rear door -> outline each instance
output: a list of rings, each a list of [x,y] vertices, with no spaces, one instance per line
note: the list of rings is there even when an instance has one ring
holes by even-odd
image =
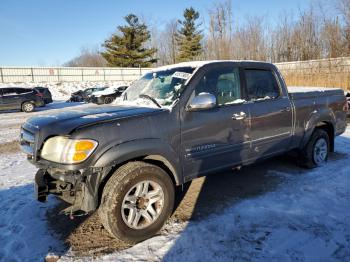
[[[242,162],[246,155],[249,149],[249,124],[246,118],[241,116],[248,115],[247,104],[243,103],[242,96],[241,81],[239,68],[232,63],[220,63],[216,65],[207,66],[203,72],[197,74],[197,78],[194,82],[190,96],[187,103],[187,106],[197,94],[205,92],[215,95],[217,99],[217,105],[215,108],[198,111],[187,111],[184,105],[181,118],[181,146],[183,169],[186,181],[202,174],[203,174],[227,167],[231,167]]]
[[[251,158],[256,159],[272,155],[281,152],[286,151],[289,147],[291,139],[292,123],[292,110],[289,98],[282,88],[282,84],[274,71],[274,70],[266,68],[261,69],[257,68],[244,68],[244,72],[247,95],[249,102],[249,106],[251,126],[250,134],[251,134],[252,145]]]

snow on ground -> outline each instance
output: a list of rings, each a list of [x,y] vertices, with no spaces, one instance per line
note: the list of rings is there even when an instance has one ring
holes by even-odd
[[[204,261],[209,260],[230,261],[234,260],[263,261],[350,261],[350,165],[350,127],[346,133],[336,139],[336,151],[326,166],[312,170],[304,170],[289,168],[284,171],[269,170],[269,175],[283,180],[278,187],[260,195],[242,199],[232,203],[220,213],[216,213],[202,220],[168,224],[166,232],[125,250],[97,258],[100,261],[152,261],[156,260],[173,261]],[[52,199],[46,204],[37,203],[33,197],[33,179],[36,169],[27,162],[23,154],[0,155],[0,261],[41,261],[48,253],[61,254],[64,250],[63,243],[47,228],[46,211],[56,206],[57,202]],[[9,126],[18,124],[26,119],[27,113],[9,113],[0,116]],[[70,250],[61,257],[62,261],[80,260],[85,261],[93,260],[93,257],[77,258]],[[57,105],[56,109],[40,112],[47,113],[53,110],[65,110],[67,107]],[[13,136],[2,132],[0,137],[6,142],[6,136]],[[265,168],[262,162],[260,168]],[[89,105],[77,105],[83,107]]]
[[[10,155],[0,155],[0,201],[1,205],[0,214],[0,261],[42,261],[46,254],[52,250],[56,252],[63,249],[62,243],[59,242],[48,232],[46,222],[45,223],[47,208],[55,205],[55,201],[51,201],[48,205],[42,204],[34,200],[33,193],[33,177],[36,171],[34,167],[26,159],[25,154],[12,154]]]
[[[37,86],[50,88],[49,89],[52,94],[54,100],[69,100],[70,94],[79,90],[93,87],[116,86],[114,85],[128,84],[120,81],[114,81],[94,82],[86,81],[84,82],[34,82],[20,83],[0,83],[0,88],[3,87],[33,87]]]
[[[283,177],[284,181],[275,191],[245,200],[226,209],[220,214],[214,214],[202,221],[196,222],[188,222],[185,227],[177,226],[174,232],[164,235],[155,237],[121,252],[116,253],[98,258],[99,261],[152,261],[156,260],[169,261],[294,261],[350,261],[350,168],[349,164],[350,156],[350,130],[349,127],[346,134],[336,139],[337,158],[330,160],[326,166],[312,170],[299,173],[293,172],[277,172],[273,170],[269,171],[270,175]],[[63,257],[62,262],[72,259]],[[83,257],[84,262],[92,259]]]

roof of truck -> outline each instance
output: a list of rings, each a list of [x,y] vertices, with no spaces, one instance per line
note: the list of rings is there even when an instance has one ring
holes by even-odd
[[[201,67],[208,64],[215,63],[233,62],[240,63],[244,62],[247,63],[253,63],[268,64],[272,64],[266,62],[250,60],[202,60],[204,61],[199,61],[183,62],[175,64],[163,66],[156,68],[152,69],[152,71],[155,70],[157,71],[162,70],[169,70],[174,68],[183,67],[192,67],[194,68]]]

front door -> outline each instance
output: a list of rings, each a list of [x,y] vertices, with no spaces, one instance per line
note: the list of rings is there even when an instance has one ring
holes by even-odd
[[[0,91],[2,91],[2,95],[0,99],[1,107],[3,109],[15,109],[19,106],[17,106],[18,102],[17,103],[18,98],[18,94],[16,92],[15,88],[4,88]]]
[[[217,100],[217,107],[198,111],[189,111],[185,109],[181,113],[181,139],[182,163],[185,180],[191,179],[197,176],[223,168],[240,164],[249,150],[249,127],[247,105],[242,99],[242,93],[239,68],[232,63],[220,63],[208,66],[198,76],[189,99],[187,105],[191,103],[192,99],[200,93],[209,93],[215,96]]]
[[[286,151],[288,148],[291,140],[292,120],[292,108],[287,94],[284,94],[279,81],[276,75],[272,70],[266,69],[245,69],[244,73],[246,81],[246,87],[248,95],[251,126],[251,133],[252,145],[251,158],[256,159],[269,156],[277,153]]]

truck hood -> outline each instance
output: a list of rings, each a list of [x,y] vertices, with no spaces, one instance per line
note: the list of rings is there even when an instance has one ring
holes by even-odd
[[[25,128],[37,132],[39,131],[41,138],[44,139],[48,136],[57,135],[66,135],[70,133],[74,130],[81,127],[97,124],[101,122],[112,121],[116,121],[123,118],[142,116],[148,114],[167,111],[167,109],[145,107],[127,106],[114,106],[97,106],[80,109],[75,109],[64,112],[56,113],[48,115],[43,115],[30,118],[23,126]]]

